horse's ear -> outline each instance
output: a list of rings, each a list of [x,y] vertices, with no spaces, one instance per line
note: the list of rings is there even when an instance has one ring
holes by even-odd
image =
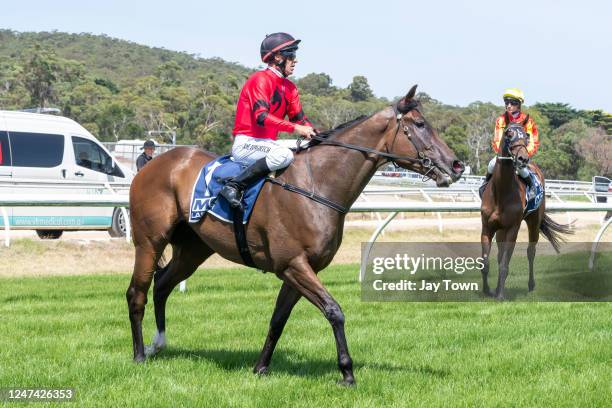
[[[405,101],[407,102],[411,100],[415,95],[416,93],[417,85],[415,84],[408,92],[405,97]]]
[[[400,113],[404,114],[413,109],[418,105],[418,102],[413,99],[416,93],[417,85],[414,85],[409,91],[404,98],[399,101],[397,105],[397,108]]]

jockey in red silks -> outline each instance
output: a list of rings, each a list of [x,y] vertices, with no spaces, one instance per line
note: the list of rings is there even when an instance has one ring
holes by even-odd
[[[501,144],[504,132],[510,123],[520,123],[529,137],[529,141],[527,145],[527,151],[530,158],[537,152],[539,145],[539,134],[537,126],[533,118],[529,115],[521,112],[521,107],[524,102],[524,94],[520,89],[514,88],[510,88],[504,92],[503,97],[505,108],[505,112],[496,119],[494,137],[492,141],[492,147],[495,153],[499,154]],[[481,193],[491,178],[497,159],[497,155],[488,163],[486,179],[480,189]],[[532,187],[528,169],[525,166],[518,171],[518,175],[523,179],[528,186]],[[528,194],[533,194],[532,189],[530,187]],[[532,198],[528,195],[528,199]]]
[[[260,46],[261,60],[268,65],[266,69],[256,72],[250,76],[242,88],[237,105],[235,124],[233,131],[234,141],[231,154],[235,161],[249,164],[241,173],[227,182],[220,193],[233,207],[240,207],[242,195],[245,188],[270,172],[287,167],[293,160],[293,151],[275,142],[279,132],[291,132],[307,138],[315,135],[315,131],[303,112],[300,102],[297,88],[287,77],[293,73],[297,61],[296,54],[300,41],[285,33],[276,33],[267,35]]]

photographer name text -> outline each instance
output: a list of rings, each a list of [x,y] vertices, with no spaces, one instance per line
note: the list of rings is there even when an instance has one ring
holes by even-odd
[[[414,291],[438,293],[441,289],[444,291],[479,291],[479,284],[475,282],[454,282],[448,278],[439,282],[433,282],[425,280],[421,280],[420,282],[408,280],[402,280],[395,282],[386,282],[382,280],[374,280],[372,288],[376,291]]]

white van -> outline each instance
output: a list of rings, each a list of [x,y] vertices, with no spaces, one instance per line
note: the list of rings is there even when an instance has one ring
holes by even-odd
[[[77,181],[95,183],[130,183],[134,175],[131,170],[117,162],[97,139],[83,127],[71,119],[53,115],[0,110],[0,194],[8,188],[11,192],[32,193],[32,189],[27,189],[28,182],[34,180],[40,181],[42,186],[47,181]],[[122,213],[118,208],[90,207],[7,207],[10,229],[35,229],[41,238],[58,238],[64,230],[108,230],[112,236],[120,236],[125,234],[125,224]],[[43,194],[48,191],[55,193],[68,192],[76,193],[74,189],[66,190],[58,183],[49,190],[45,187],[40,187],[37,191]],[[77,190],[76,192],[102,193],[104,188],[96,189]],[[4,226],[3,217],[0,217],[0,226]],[[27,182],[19,185],[22,180]]]

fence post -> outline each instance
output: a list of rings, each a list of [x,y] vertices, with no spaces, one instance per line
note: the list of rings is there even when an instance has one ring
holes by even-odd
[[[377,228],[370,238],[365,247],[363,251],[362,262],[361,262],[359,278],[359,282],[362,282],[365,276],[366,268],[366,263],[370,252],[373,245],[377,238],[384,229],[398,213],[398,211],[390,213],[387,217]]]

